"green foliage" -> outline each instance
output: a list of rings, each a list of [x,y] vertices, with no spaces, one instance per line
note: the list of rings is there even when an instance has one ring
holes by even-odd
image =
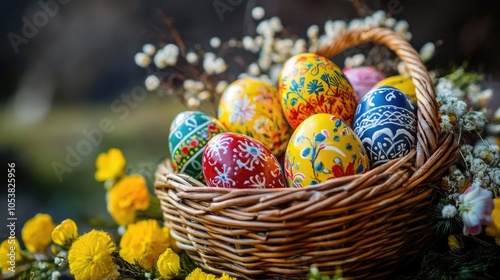
[[[451,250],[445,250],[444,252],[432,251],[426,254],[422,262],[421,269],[413,280],[436,279],[464,280],[467,279],[500,279],[500,271],[498,268],[500,265],[500,247],[493,242],[481,240],[481,239],[462,236],[463,248],[455,251]]]

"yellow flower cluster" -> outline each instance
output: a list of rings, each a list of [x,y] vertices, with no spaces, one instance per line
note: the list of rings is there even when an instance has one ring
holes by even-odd
[[[206,273],[201,270],[200,268],[197,268],[191,272],[185,279],[186,280],[237,280],[236,278],[232,277],[231,277],[225,273],[219,278],[218,279],[215,275]]]
[[[123,174],[125,169],[126,161],[121,150],[115,148],[111,148],[107,153],[100,153],[96,160],[96,166],[97,170],[95,174],[95,179],[98,181],[104,181],[116,179],[120,178]]]
[[[487,226],[485,230],[486,234],[494,238],[495,238],[497,244],[500,245],[500,198],[495,198],[494,201],[494,210],[492,211],[491,218],[491,223]]]
[[[2,273],[15,272],[11,270],[10,272],[9,268],[14,267],[21,261],[24,259],[21,253],[21,249],[20,244],[16,237],[12,237],[14,238],[9,238],[3,241],[0,245],[0,268]]]
[[[147,210],[149,206],[150,198],[145,179],[139,175],[131,175],[122,179],[108,191],[108,201],[107,205],[108,211],[115,221],[120,225],[127,225],[135,221],[137,211],[142,210],[142,211]]]
[[[97,230],[93,230],[88,233],[83,235],[74,241],[68,254],[68,258],[70,271],[75,277],[75,280],[110,279],[115,279],[119,276],[117,267],[113,260],[112,253],[116,251],[116,247],[107,233]]]
[[[112,147],[108,152],[99,154],[96,160],[96,164],[97,170],[94,177],[98,181],[106,181],[107,197],[107,207],[108,211],[114,220],[120,225],[125,226],[136,221],[137,211],[144,211],[148,209],[150,205],[150,197],[145,179],[139,175],[124,176],[126,161],[121,150]]]
[[[161,254],[158,260],[157,265],[159,271],[161,276],[168,278],[170,278],[178,273],[181,268],[180,265],[180,259],[178,255],[170,248],[167,248],[165,252]]]
[[[53,242],[61,246],[64,246],[69,247],[72,243],[78,236],[78,229],[76,224],[73,220],[69,219],[66,219],[57,226],[54,229],[51,234],[51,235]]]
[[[166,250],[169,243],[169,235],[168,228],[161,228],[156,220],[145,220],[132,224],[128,225],[127,229],[123,235],[120,242],[120,256],[128,262],[133,264],[136,260],[143,268],[149,269],[153,267],[157,262],[161,254]]]
[[[21,233],[22,239],[26,248],[31,252],[41,252],[46,250],[52,241],[51,233],[55,226],[50,215],[46,214],[39,213],[34,217],[28,220],[24,225]]]

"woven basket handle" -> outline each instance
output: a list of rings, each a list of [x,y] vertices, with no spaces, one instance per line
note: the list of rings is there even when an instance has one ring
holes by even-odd
[[[418,101],[418,122],[416,156],[415,168],[420,168],[436,149],[438,144],[438,136],[440,133],[440,127],[438,121],[438,108],[433,83],[424,64],[416,50],[405,40],[399,35],[390,29],[384,28],[365,29],[349,30],[344,32],[331,44],[320,46],[316,52],[321,55],[327,57],[331,57],[349,48],[369,41],[386,46],[393,51],[405,64],[412,78],[413,82],[416,87],[416,94]]]

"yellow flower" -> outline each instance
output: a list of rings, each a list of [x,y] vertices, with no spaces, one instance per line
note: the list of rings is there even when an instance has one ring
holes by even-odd
[[[492,211],[491,218],[491,223],[487,226],[485,230],[486,234],[496,239],[497,244],[500,244],[500,198],[495,198],[494,201],[494,210]]]
[[[98,181],[105,181],[109,179],[115,179],[120,177],[123,175],[126,163],[126,161],[121,150],[115,148],[111,148],[107,153],[100,153],[96,160],[96,166],[97,170],[95,173],[95,179]]]
[[[23,258],[21,253],[21,249],[19,241],[14,237],[13,238],[9,238],[3,241],[0,245],[0,265],[1,271],[5,273],[9,272],[14,272],[15,267],[18,266],[17,262],[21,261]]]
[[[228,274],[224,273],[222,275],[218,280],[236,280],[238,279],[234,277],[230,277]]]
[[[112,241],[110,236],[105,232],[98,230],[93,230],[81,236],[74,241],[68,254],[68,259],[70,271],[75,277],[76,280],[107,279],[107,278],[116,279],[118,276],[118,271],[111,254],[116,250],[116,246]]]
[[[463,248],[460,242],[456,236],[454,235],[449,235],[448,238],[448,244],[451,250],[453,251],[457,251]]]
[[[40,252],[45,250],[50,244],[52,242],[51,233],[55,226],[50,215],[46,214],[39,214],[27,221],[24,225],[21,233],[22,239],[27,249],[32,252]]]
[[[120,181],[108,191],[108,203],[107,205],[108,211],[115,221],[120,225],[127,225],[135,221],[136,215],[136,211],[141,210],[148,210],[150,199],[145,179],[139,175],[132,175],[124,178]]]
[[[191,272],[185,279],[186,280],[216,280],[217,278],[216,276],[212,274],[208,274],[204,272],[199,268],[197,268]]]
[[[159,257],[166,249],[169,245],[169,238],[158,224],[157,220],[144,220],[133,224],[128,225],[127,229],[123,235],[120,242],[120,256],[130,263],[134,263],[136,260],[143,268],[150,269],[157,263]]]
[[[168,277],[173,276],[179,272],[180,268],[180,259],[178,255],[170,248],[167,248],[165,252],[161,254],[157,263],[157,266],[161,276]]]
[[[76,223],[72,220],[70,219],[66,219],[57,226],[53,230],[51,235],[54,242],[55,243],[62,246],[69,246],[78,236],[78,231]]]

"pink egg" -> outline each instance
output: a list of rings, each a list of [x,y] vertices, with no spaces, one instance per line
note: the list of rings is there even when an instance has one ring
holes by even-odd
[[[372,66],[362,66],[360,67],[353,67],[355,68],[348,67],[344,68],[343,71],[345,75],[351,84],[360,100],[367,92],[371,90],[374,85],[385,78],[384,74],[378,71]]]
[[[269,149],[260,142],[251,137],[242,134],[230,132],[223,132],[213,137],[207,144],[203,154],[202,163],[203,172],[207,186],[211,187],[244,189],[245,188],[281,188],[286,187],[285,180],[279,162]]]

